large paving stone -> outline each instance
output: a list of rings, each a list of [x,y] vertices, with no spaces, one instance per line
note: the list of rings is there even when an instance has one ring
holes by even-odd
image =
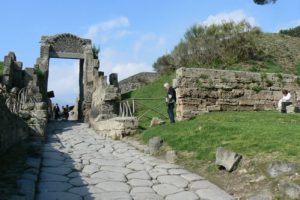
[[[181,191],[182,191],[184,190],[173,185],[167,184],[158,184],[153,186],[153,190],[157,192],[159,195],[164,196],[180,192]]]
[[[102,168],[101,166],[101,171],[105,171],[118,172],[123,174],[126,175],[133,172],[133,171],[134,170],[123,167],[109,166],[103,166]]]
[[[196,194],[201,198],[199,199],[216,200],[234,200],[234,198],[229,195],[225,192],[219,189],[213,189],[209,188],[207,189],[201,189],[196,191]]]
[[[191,183],[189,186],[189,187],[191,190],[206,189],[210,189],[215,190],[220,189],[217,186],[206,180],[199,180],[201,181],[196,181]]]
[[[204,180],[204,178],[196,174],[190,173],[186,174],[182,174],[181,177],[182,177],[190,182],[194,181],[203,180]]]
[[[117,160],[113,160],[97,159],[91,159],[90,162],[101,166],[115,166],[124,167],[125,165],[125,163],[116,159]]]
[[[38,188],[39,192],[60,192],[65,191],[72,187],[72,185],[68,183],[62,182],[56,182],[53,181],[49,182],[43,182],[39,183]]]
[[[183,178],[179,176],[173,175],[168,175],[164,176],[159,176],[157,180],[161,183],[169,184],[182,188],[187,187],[188,183],[188,181]]]
[[[42,166],[51,167],[53,167],[61,165],[64,163],[63,161],[55,159],[44,159],[42,163]]]
[[[155,193],[155,191],[150,187],[134,187],[130,192],[130,194],[134,195],[138,193]]]
[[[49,159],[62,160],[60,161],[65,160],[65,158],[65,156],[64,158],[60,152],[44,152],[43,155],[44,160],[45,158]]]
[[[102,182],[96,185],[96,187],[102,189],[106,191],[121,192],[129,192],[131,188],[128,184],[121,182],[115,182],[110,181],[106,182]]]
[[[159,176],[164,175],[168,175],[168,173],[167,169],[158,169],[154,168],[154,169],[149,170],[149,173],[152,178],[155,179]]]
[[[127,192],[106,192],[102,193],[90,194],[84,197],[85,200],[132,200],[131,194],[130,196]]]
[[[147,172],[145,171],[137,171],[139,172],[135,172],[127,175],[127,178],[130,179],[139,179],[150,180],[151,178]]]
[[[125,182],[126,180],[125,176],[121,173],[115,172],[105,171],[101,171],[91,175],[91,178],[99,178],[110,181],[118,181]]]
[[[128,181],[129,184],[134,187],[151,187],[153,184],[153,182],[149,180],[136,179],[132,179]]]
[[[166,198],[166,200],[184,200],[182,199],[187,200],[199,200],[199,198],[195,193],[188,191],[182,191],[184,192],[175,193],[177,194],[168,195]],[[203,200],[209,200],[204,198],[203,198]],[[213,200],[218,200],[216,199],[210,199]]]
[[[42,172],[40,175],[40,180],[41,182],[50,181],[66,182],[70,179],[69,178],[65,176],[53,174],[45,172]]]
[[[68,190],[68,192],[79,195],[83,197],[89,194],[90,194],[89,189],[88,187],[84,186],[82,187],[75,187]]]
[[[166,163],[164,164],[160,164],[155,167],[156,168],[171,169],[175,169],[184,168],[181,166],[173,164]]]
[[[152,193],[138,193],[134,195],[133,194],[133,199],[136,200],[163,200],[163,197],[160,196],[156,194]]]
[[[78,195],[72,193],[64,192],[47,192],[43,193],[39,193],[36,198],[36,200],[70,200],[68,199],[73,200],[82,200],[82,198]]]
[[[182,169],[169,169],[168,171],[170,175],[178,175],[190,173],[188,170]]]
[[[99,171],[99,166],[94,164],[90,165],[88,165],[84,166],[83,170],[81,171],[83,172],[90,175],[94,173]]]
[[[88,185],[88,182],[86,181],[81,177],[77,177],[70,179],[69,182],[71,184],[74,186],[81,186]]]
[[[60,175],[65,175],[69,174],[72,170],[71,168],[63,167],[42,167],[42,172],[44,172]]]

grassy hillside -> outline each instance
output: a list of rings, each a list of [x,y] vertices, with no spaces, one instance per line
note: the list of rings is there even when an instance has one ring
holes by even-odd
[[[169,124],[168,119],[164,118],[163,115],[167,116],[166,107],[164,101],[164,97],[166,92],[163,87],[164,82],[171,82],[175,74],[162,76],[156,81],[128,94],[126,98],[144,99],[153,98],[158,100],[136,100],[136,117],[144,116],[139,119],[140,128],[144,130],[142,137],[146,143],[149,138],[160,135],[173,149],[180,151],[187,151],[196,153],[198,159],[203,160],[213,160],[215,151],[218,146],[222,146],[248,156],[254,156],[259,152],[264,155],[270,153],[275,154],[275,158],[283,158],[294,159],[299,157],[300,148],[298,142],[300,139],[300,115],[286,115],[276,112],[229,112],[209,113],[198,117],[190,121],[178,122],[174,124]],[[164,125],[152,128],[149,128],[150,120],[156,116],[164,119],[168,122]],[[160,114],[148,109],[146,106],[157,110]]]
[[[300,115],[286,115],[276,112],[221,112],[219,113],[211,113],[200,116],[192,120],[173,124],[168,124],[152,128],[144,132],[143,137],[145,141],[154,136],[160,136],[174,149],[178,151],[186,151],[196,153],[197,158],[201,160],[214,160],[216,148],[221,146],[238,152],[245,156],[252,157],[257,156],[258,152],[262,157],[272,153],[276,159],[288,159],[295,160],[299,159],[300,148],[298,142],[300,139]]]
[[[181,67],[196,67],[234,70],[258,72],[285,73],[300,75],[300,37],[292,37],[284,34],[274,33],[264,33],[257,27],[253,27],[245,21],[238,23],[229,22],[218,25],[203,26],[197,24],[189,28],[186,32],[183,38],[174,48],[171,53],[163,55],[157,59],[153,66],[155,70],[162,74],[169,72]]]
[[[286,35],[274,33],[265,33],[258,37],[256,41],[258,46],[260,46],[266,54],[271,56],[269,60],[271,62],[267,62],[268,65],[264,68],[263,66],[260,70],[265,70],[268,72],[275,72],[290,73],[300,75],[300,37],[291,37]]]
[[[293,37],[281,34],[273,33],[264,33],[257,37],[255,41],[258,48],[261,49],[264,54],[269,56],[268,58],[262,61],[252,60],[246,62],[242,62],[234,64],[230,66],[226,67],[226,69],[231,70],[235,70],[256,72],[277,73],[282,73],[300,75],[300,37]]]
[[[172,75],[164,75],[154,82],[147,85],[135,91],[128,93],[122,97],[124,98],[122,99],[136,99],[135,104],[137,112],[135,114],[139,119],[139,124],[141,129],[146,129],[149,127],[152,117],[159,117],[165,120],[168,120],[163,116],[167,116],[167,110],[164,99],[166,95],[166,92],[162,85],[166,82],[167,82],[171,83],[173,78],[175,78],[175,74],[170,74]],[[153,109],[159,112],[156,112],[150,109]],[[142,98],[144,100],[138,100]]]

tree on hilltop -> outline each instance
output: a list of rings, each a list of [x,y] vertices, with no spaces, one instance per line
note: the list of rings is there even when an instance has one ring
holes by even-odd
[[[278,1],[276,0],[253,0],[256,4],[261,5],[263,5],[271,3],[275,3]]]

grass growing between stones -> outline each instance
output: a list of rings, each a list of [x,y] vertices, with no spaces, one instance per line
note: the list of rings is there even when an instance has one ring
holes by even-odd
[[[152,118],[155,117],[159,117],[165,120],[169,120],[163,117],[163,115],[168,117],[167,112],[167,108],[165,104],[165,101],[166,91],[163,86],[164,83],[167,82],[171,84],[173,79],[175,78],[175,74],[170,74],[168,75],[164,75],[158,78],[155,82],[147,84],[147,85],[135,91],[126,94],[121,98],[126,99],[136,99],[135,102],[136,111],[135,116],[140,117],[139,120],[139,125],[141,129],[148,129]],[[153,110],[149,109],[150,108],[155,109]],[[143,100],[138,100],[142,98]],[[158,112],[154,111],[155,110],[159,111]]]
[[[258,154],[261,156],[272,154],[274,159],[282,159],[295,160],[299,159],[300,145],[299,147],[300,135],[300,115],[284,114],[273,112],[224,112],[220,113],[211,113],[203,115],[189,121],[180,122],[173,124],[167,124],[146,130],[143,134],[144,141],[148,141],[150,137],[161,136],[169,146],[178,151],[194,152],[199,160],[214,160],[216,148],[220,146],[237,152],[245,156],[254,157]]]

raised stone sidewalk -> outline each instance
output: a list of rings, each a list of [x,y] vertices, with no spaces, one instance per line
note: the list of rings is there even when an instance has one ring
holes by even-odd
[[[142,153],[128,144],[121,141],[116,141],[102,137],[89,128],[87,124],[83,124],[72,122],[56,122],[49,123],[47,144],[44,144],[42,166],[36,196],[37,200],[78,200],[82,199],[91,200],[159,200],[163,199],[170,200],[230,200],[234,198],[202,177],[188,171],[177,165],[170,164],[146,154]]]

